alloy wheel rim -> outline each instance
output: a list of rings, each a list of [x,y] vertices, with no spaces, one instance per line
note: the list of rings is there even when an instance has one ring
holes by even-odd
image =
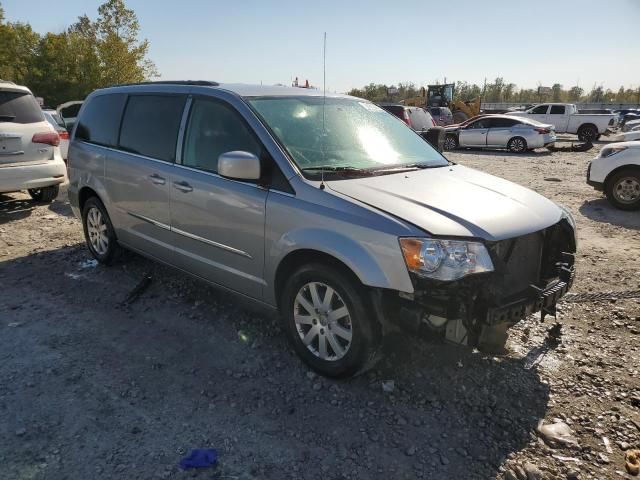
[[[512,150],[516,151],[520,151],[524,149],[524,145],[522,140],[520,139],[514,139],[512,142]]]
[[[640,200],[640,180],[634,177],[623,177],[614,185],[614,194],[617,200],[622,203],[633,203]]]
[[[445,149],[450,150],[454,149],[455,147],[455,142],[453,138],[452,137],[448,137],[446,138],[445,139]]]
[[[91,207],[87,214],[87,230],[90,243],[95,252],[100,255],[104,255],[107,253],[109,246],[109,239],[107,235],[107,225],[101,211],[95,207]]]
[[[349,309],[340,295],[330,286],[320,282],[309,282],[302,286],[294,300],[294,319],[297,332],[302,342],[313,355],[325,361],[336,361],[344,357],[348,351],[352,342],[353,329]]]

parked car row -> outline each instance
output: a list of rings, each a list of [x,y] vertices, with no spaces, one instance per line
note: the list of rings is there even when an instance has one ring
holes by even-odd
[[[575,223],[568,210],[521,186],[450,162],[415,133],[437,128],[427,112],[414,107],[378,106],[361,99],[307,89],[218,84],[214,82],[158,82],[97,90],[80,108],[69,146],[69,198],[74,214],[81,219],[88,250],[101,263],[110,264],[124,247],[163,262],[271,308],[279,310],[293,348],[310,367],[327,376],[353,375],[371,366],[385,332],[393,325],[427,328],[451,342],[492,349],[504,344],[507,328],[535,311],[551,312],[574,281]],[[2,83],[0,106],[0,191],[28,190],[34,199],[51,200],[65,176],[58,135],[26,88]],[[449,146],[499,147],[518,152],[555,142],[555,125],[513,115],[482,115],[446,129]],[[640,142],[607,145],[591,163],[587,180],[620,208],[632,209],[640,206]]]

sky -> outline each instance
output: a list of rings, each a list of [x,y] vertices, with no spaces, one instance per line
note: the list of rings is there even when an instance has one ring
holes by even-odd
[[[294,76],[322,87],[323,71],[323,32],[327,33],[326,68],[326,90],[342,92],[373,82],[390,85],[405,81],[421,85],[445,81],[465,81],[481,84],[500,76],[524,89],[561,83],[566,89],[577,84],[589,91],[595,84],[616,90],[622,86],[640,88],[640,44],[635,37],[640,24],[640,0],[539,0],[339,1],[327,0],[323,2],[260,0],[217,1],[213,0],[126,0],[126,5],[137,13],[142,36],[150,41],[149,57],[154,61],[163,79],[201,79],[240,83],[289,84]],[[100,0],[0,0],[8,21],[28,22],[39,33],[62,31],[84,13],[95,19]]]

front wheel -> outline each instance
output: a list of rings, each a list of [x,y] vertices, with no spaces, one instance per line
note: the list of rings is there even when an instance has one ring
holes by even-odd
[[[352,376],[365,370],[373,364],[380,344],[381,334],[379,325],[367,303],[367,293],[355,278],[338,269],[319,264],[310,264],[300,268],[289,278],[284,287],[280,307],[285,323],[287,334],[297,353],[310,367],[322,375],[330,377],[341,377]]]
[[[38,202],[44,202],[49,203],[53,201],[58,196],[59,192],[59,185],[55,185],[36,189],[29,189],[28,192],[32,199]]]
[[[520,137],[515,137],[510,139],[507,145],[508,150],[515,153],[521,153],[527,151],[527,144],[524,138]]]
[[[111,264],[119,251],[119,247],[113,226],[111,222],[108,214],[102,202],[96,197],[91,197],[86,202],[82,211],[83,228],[87,245],[94,258],[103,264]]]
[[[444,145],[444,150],[447,151],[455,150],[458,146],[458,141],[455,135],[449,134],[445,136]]]
[[[607,180],[605,191],[607,198],[612,205],[619,209],[626,210],[635,210],[640,209],[640,169],[625,168],[614,174],[611,178]]]

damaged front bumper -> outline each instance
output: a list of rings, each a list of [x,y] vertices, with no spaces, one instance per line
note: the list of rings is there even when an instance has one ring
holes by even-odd
[[[387,291],[380,293],[378,310],[383,317],[383,324],[392,324],[413,330],[427,329],[438,333],[449,341],[474,347],[487,346],[491,349],[505,342],[507,329],[533,313],[540,312],[542,321],[548,315],[555,315],[557,302],[571,289],[575,274],[575,233],[565,219],[543,231],[488,245],[495,268],[494,272],[469,276],[456,281],[446,282],[414,278],[415,293],[409,294]]]

